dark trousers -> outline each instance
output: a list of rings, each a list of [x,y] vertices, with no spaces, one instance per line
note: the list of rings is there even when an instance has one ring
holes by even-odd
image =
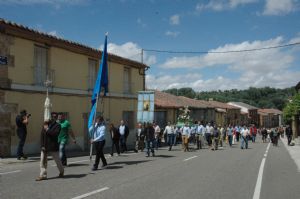
[[[23,131],[17,131],[18,139],[19,137],[19,142],[17,152],[17,157],[19,158],[24,156],[23,149],[26,139],[27,133]]]
[[[211,134],[209,133],[205,133],[205,137],[208,144],[210,147],[212,145]]]
[[[240,132],[236,132],[236,141],[239,142],[240,134]]]
[[[292,136],[291,135],[287,135],[288,143],[289,146],[292,140]]]
[[[66,147],[66,143],[60,143],[59,148],[59,157],[62,163],[62,165],[67,166],[67,162],[66,149],[65,151]]]
[[[122,153],[126,151],[127,151],[126,140],[125,135],[121,135],[120,139],[121,151]]]
[[[150,156],[150,150],[151,152],[154,157],[154,140],[152,139],[148,140],[145,140],[146,155],[149,156]]]
[[[228,142],[231,147],[232,145],[232,137],[233,139],[232,135],[228,135]]]
[[[94,146],[96,151],[96,157],[94,167],[95,168],[97,169],[99,164],[100,159],[100,157],[103,165],[103,166],[107,165],[107,164],[103,151],[103,149],[105,145],[105,140],[102,141],[94,142]]]
[[[174,138],[174,134],[169,134],[167,135],[168,137],[167,138],[169,149],[170,151],[172,148]]]
[[[114,151],[114,146],[116,148],[117,154],[120,154],[119,141],[119,139],[115,140],[112,140],[112,144],[111,155],[113,155]]]

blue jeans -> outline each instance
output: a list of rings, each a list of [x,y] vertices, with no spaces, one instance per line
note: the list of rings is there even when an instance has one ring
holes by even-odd
[[[150,152],[151,150],[153,157],[154,155],[154,140],[152,139],[150,140],[145,140],[146,155],[146,156],[150,156]]]
[[[126,150],[127,152],[126,139],[125,135],[121,135],[120,138],[121,153],[125,152]]]
[[[174,134],[168,134],[167,140],[168,142],[169,150],[171,150],[174,140]]]
[[[67,160],[65,148],[66,148],[66,143],[60,143],[59,148],[59,157],[63,165],[66,166],[67,164]]]
[[[177,134],[174,134],[173,141],[173,145],[176,146],[177,142]]]
[[[157,151],[160,146],[160,138],[158,137],[156,138],[155,139],[155,147]]]
[[[256,138],[256,135],[252,135],[252,142],[255,142]]]
[[[245,149],[243,148],[248,149],[248,141],[247,137],[241,136],[241,149]]]
[[[232,135],[228,135],[228,142],[231,147],[232,145],[232,139],[233,139]]]

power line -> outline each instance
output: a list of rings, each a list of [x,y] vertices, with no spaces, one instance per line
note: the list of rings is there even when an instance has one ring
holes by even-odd
[[[283,48],[293,46],[300,45],[300,42],[294,42],[296,43],[291,43],[282,45],[274,46],[259,48],[249,49],[241,50],[223,51],[177,51],[165,50],[147,49],[141,49],[144,51],[151,52],[164,53],[181,54],[211,54],[232,53],[248,52],[255,51],[268,50],[272,49]]]

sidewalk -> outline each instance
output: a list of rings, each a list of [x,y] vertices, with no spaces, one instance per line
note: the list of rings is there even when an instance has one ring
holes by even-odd
[[[288,146],[287,141],[286,135],[283,139],[282,137],[281,140],[289,153],[291,157],[295,162],[298,168],[298,172],[300,172],[300,145],[296,144],[293,146]]]

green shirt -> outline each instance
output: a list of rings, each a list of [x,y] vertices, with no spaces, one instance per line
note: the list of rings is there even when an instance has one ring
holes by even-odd
[[[71,130],[71,126],[69,122],[70,121],[65,120],[59,123],[61,125],[61,129],[58,137],[58,143],[62,144],[66,144],[68,143],[69,133],[70,128]]]

